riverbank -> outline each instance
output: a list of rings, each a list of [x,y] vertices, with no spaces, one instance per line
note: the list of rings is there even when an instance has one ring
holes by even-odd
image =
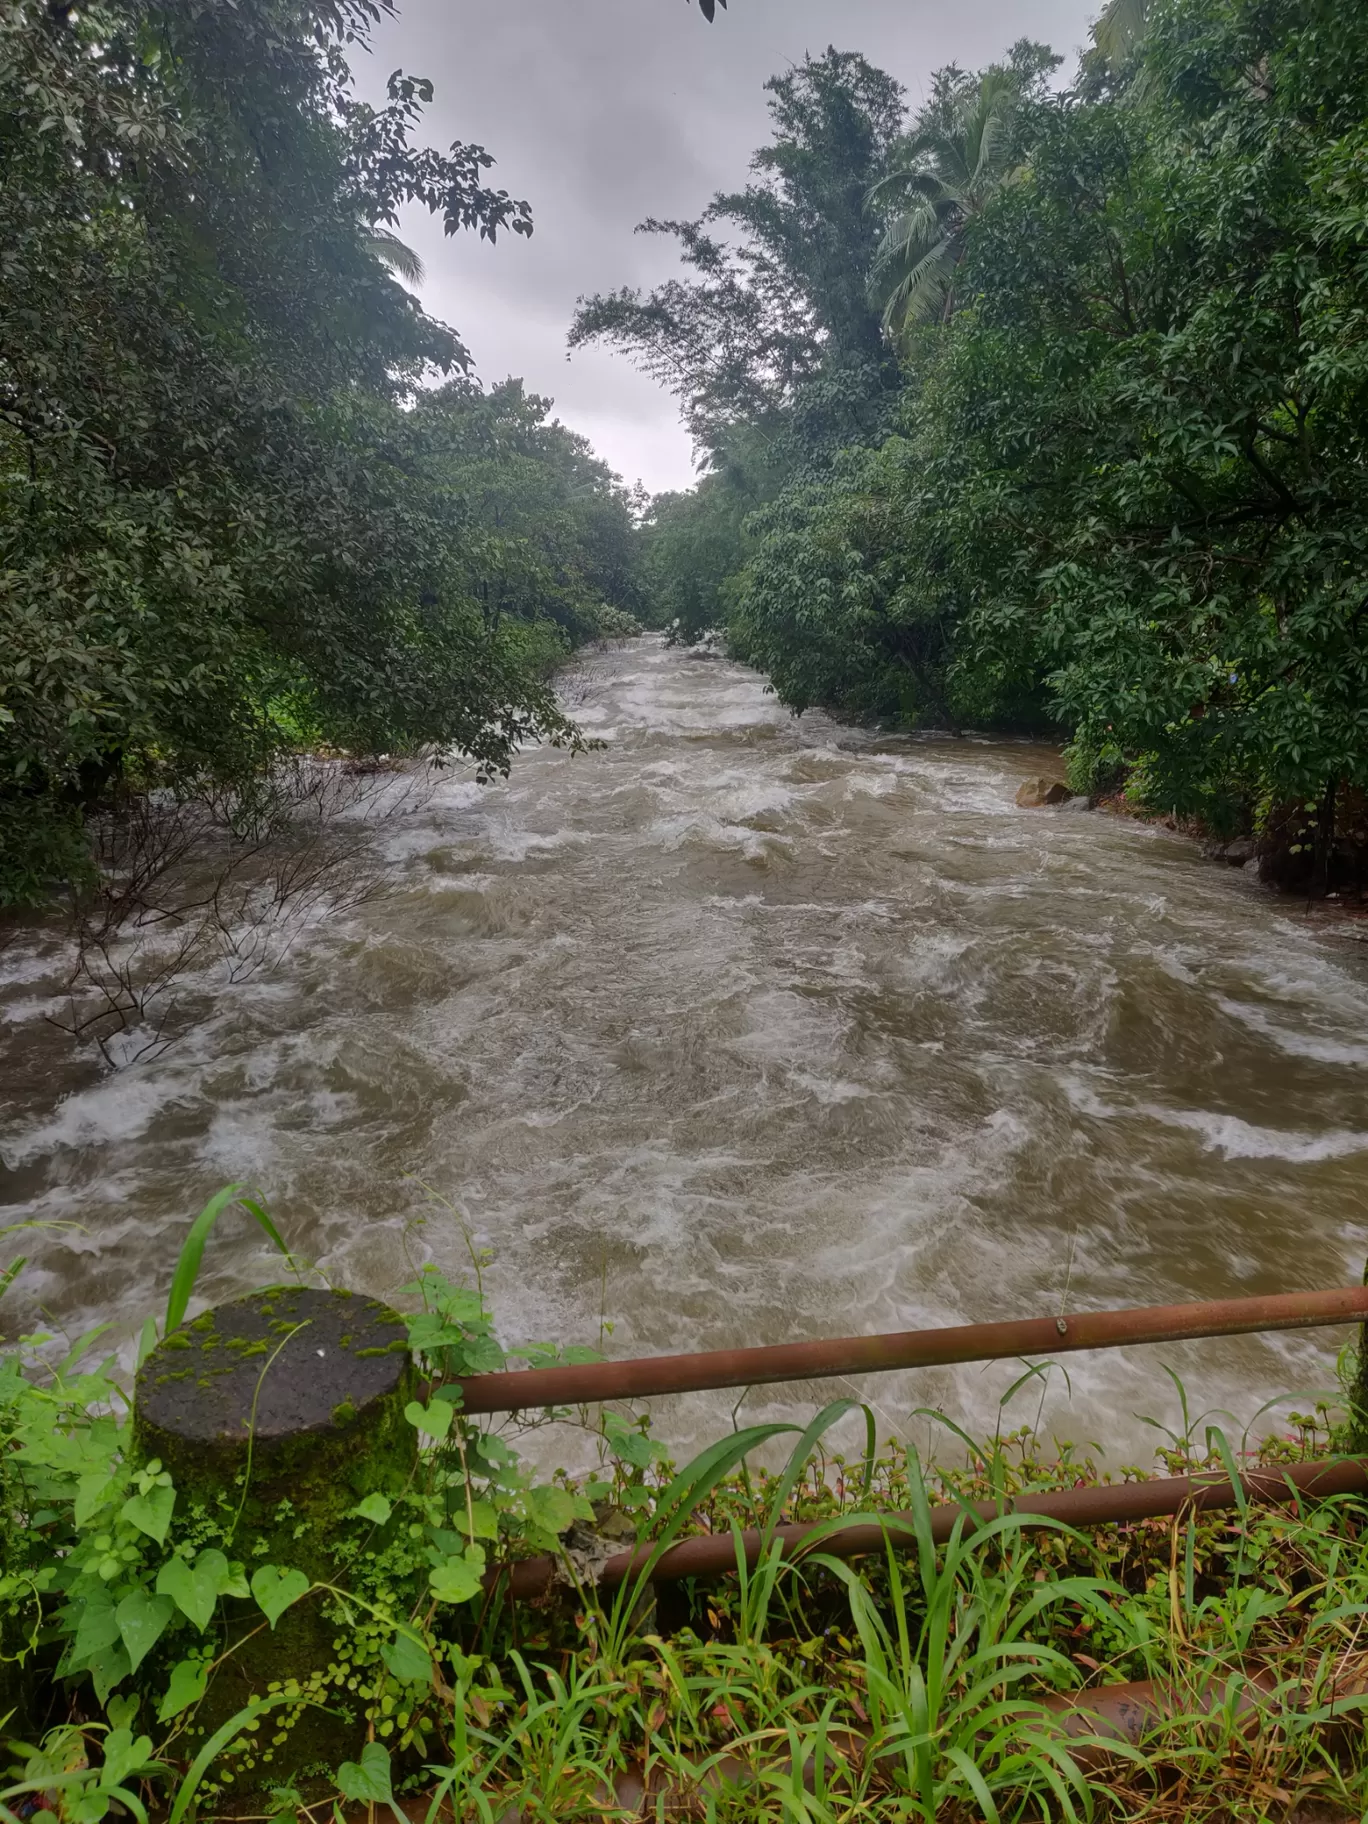
[[[151,1326],[130,1427],[127,1379],[74,1350],[60,1366],[34,1341],[5,1357],[0,1461],[7,1513],[0,1595],[12,1769],[0,1799],[6,1818],[98,1819],[115,1805],[177,1824],[194,1814],[320,1821],[348,1803],[438,1824],[660,1816],[815,1824],[1050,1816],[1341,1823],[1368,1801],[1368,1750],[1356,1721],[1368,1687],[1362,1495],[1278,1497],[1279,1479],[1345,1440],[1325,1406],[1248,1452],[1197,1418],[1158,1453],[1167,1473],[1266,1465],[1262,1496],[1212,1511],[1075,1530],[1013,1506],[1045,1489],[1088,1490],[1105,1477],[1083,1454],[1045,1446],[1028,1425],[973,1445],[948,1424],[935,1460],[868,1427],[863,1454],[832,1448],[846,1399],[791,1427],[743,1427],[676,1470],[642,1418],[595,1409],[577,1421],[599,1452],[592,1478],[539,1477],[517,1459],[522,1435],[464,1416],[452,1377],[503,1361],[478,1283],[455,1285],[428,1268],[406,1290],[407,1338],[425,1387],[383,1455],[361,1454],[320,1558],[303,1457],[286,1521],[264,1500],[278,1450],[273,1373],[286,1406],[335,1305],[354,1330],[368,1301],[278,1287],[258,1302],[281,1334],[251,1397],[263,1431],[254,1471],[193,1490],[145,1451],[145,1427],[172,1365],[238,1332],[229,1312],[183,1324],[203,1247],[233,1202],[227,1191],[198,1220],[178,1263],[159,1349]],[[750,1569],[662,1585],[649,1575],[673,1541],[761,1533]],[[550,1542],[562,1574],[538,1599],[509,1601],[502,1569]],[[611,1592],[595,1588],[596,1564],[625,1541],[651,1547],[642,1575]],[[854,1521],[883,1522],[888,1542],[848,1561],[821,1548]],[[785,1557],[780,1526],[814,1526],[803,1558]],[[268,1214],[249,1198],[246,1208],[282,1247]]]
[[[1290,912],[1301,909],[1309,928],[1368,942],[1368,883],[1361,879],[1316,893],[1279,878],[1281,857],[1276,851],[1261,854],[1261,845],[1251,833],[1226,838],[1216,835],[1202,818],[1151,809],[1122,787],[1097,795],[1071,791],[1063,779],[1047,775],[1025,781],[1016,798],[1021,809],[1095,813],[1145,824],[1181,837],[1197,845],[1204,861],[1250,875]],[[1041,795],[1052,788],[1066,795],[1055,801]],[[1030,792],[1030,801],[1022,802],[1021,790]]]

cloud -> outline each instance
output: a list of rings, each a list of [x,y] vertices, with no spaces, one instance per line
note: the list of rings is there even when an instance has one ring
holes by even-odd
[[[447,240],[430,217],[406,218],[402,232],[425,260],[424,304],[459,331],[488,382],[516,373],[535,391],[555,397],[559,417],[592,438],[600,454],[631,481],[641,477],[653,490],[690,484],[693,457],[673,399],[621,356],[594,348],[567,358],[566,334],[578,295],[625,285],[650,285],[676,269],[669,243],[632,233],[643,216],[694,215],[716,190],[742,181],[750,154],[767,136],[764,79],[830,43],[861,51],[904,83],[915,106],[933,69],[951,61],[975,68],[1024,35],[1045,39],[1067,55],[1079,48],[1095,6],[1083,0],[972,0],[956,9],[931,0],[734,0],[710,28],[686,0],[397,0],[402,10],[377,28],[372,53],[357,63],[361,91],[378,100],[394,67],[431,78],[437,93],[425,120],[428,138],[443,145],[457,138],[482,144],[498,159],[492,181],[532,203],[536,231],[530,242],[509,236],[492,247],[467,233]]]

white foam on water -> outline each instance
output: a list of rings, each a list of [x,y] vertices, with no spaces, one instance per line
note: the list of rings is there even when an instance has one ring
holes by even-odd
[[[1166,1125],[1197,1133],[1204,1147],[1229,1159],[1268,1159],[1304,1163],[1353,1157],[1368,1152],[1368,1132],[1338,1130],[1312,1135],[1256,1126],[1236,1117],[1199,1110],[1173,1110],[1149,1103],[1138,1104],[1136,1111]]]
[[[65,1096],[49,1116],[33,1124],[0,1131],[0,1157],[11,1171],[58,1153],[96,1149],[145,1137],[157,1119],[193,1091],[192,1071],[135,1069],[109,1076],[86,1089]]]

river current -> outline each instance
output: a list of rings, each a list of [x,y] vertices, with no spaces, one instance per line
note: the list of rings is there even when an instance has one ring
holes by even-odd
[[[462,1222],[423,1192],[439,1192],[491,1257],[486,1276],[504,1339],[598,1343],[616,1355],[714,1347],[1340,1284],[1362,1276],[1368,1232],[1368,957],[1168,832],[1097,813],[1016,809],[1021,778],[1059,767],[1051,750],[989,739],[895,740],[784,711],[753,672],[647,638],[585,660],[565,681],[570,712],[603,746],[580,756],[543,748],[520,756],[510,781],[483,789],[459,771],[381,826],[386,895],[310,928],[275,969],[209,993],[196,1027],[162,1055],[101,1075],[46,1023],[58,958],[41,933],[0,953],[0,1217],[80,1224],[26,1235],[28,1302],[72,1331],[109,1316],[129,1330],[162,1299],[185,1223],[219,1184],[244,1177],[261,1186],[290,1242],[340,1284],[386,1293],[407,1278],[406,1256],[468,1266]],[[1122,1462],[1147,1456],[1155,1439],[1136,1414],[1178,1422],[1165,1364],[1185,1380],[1194,1411],[1225,1409],[1241,1424],[1281,1393],[1301,1408],[1332,1379],[1340,1332],[1232,1339],[1068,1358],[1044,1389],[1043,1425]],[[928,1406],[982,1432],[1021,1367],[996,1365],[752,1392],[741,1417],[805,1417],[821,1398],[858,1391],[924,1445]],[[229,1217],[211,1242],[200,1292],[221,1299],[273,1272],[252,1225]],[[733,1394],[657,1402],[658,1430],[683,1448],[730,1424]],[[1007,1409],[1008,1423],[1036,1419],[1042,1391],[1034,1382]]]

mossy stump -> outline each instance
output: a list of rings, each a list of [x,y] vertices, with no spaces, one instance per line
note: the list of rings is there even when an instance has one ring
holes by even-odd
[[[176,1525],[202,1527],[202,1536],[244,1564],[248,1578],[263,1565],[303,1572],[314,1585],[339,1583],[336,1543],[359,1526],[347,1517],[368,1494],[396,1495],[409,1483],[415,1463],[416,1434],[403,1414],[417,1387],[403,1319],[379,1301],[352,1294],[276,1286],[205,1312],[164,1339],[146,1360],[135,1382],[134,1449],[144,1463],[158,1458],[176,1487]],[[228,1647],[186,1732],[191,1750],[249,1701],[287,1687],[324,1703],[284,1704],[265,1715],[233,1757],[233,1790],[242,1795],[326,1772],[357,1753],[366,1736],[363,1703],[338,1675],[336,1599],[316,1588],[285,1611],[271,1630],[254,1602],[226,1601]]]

